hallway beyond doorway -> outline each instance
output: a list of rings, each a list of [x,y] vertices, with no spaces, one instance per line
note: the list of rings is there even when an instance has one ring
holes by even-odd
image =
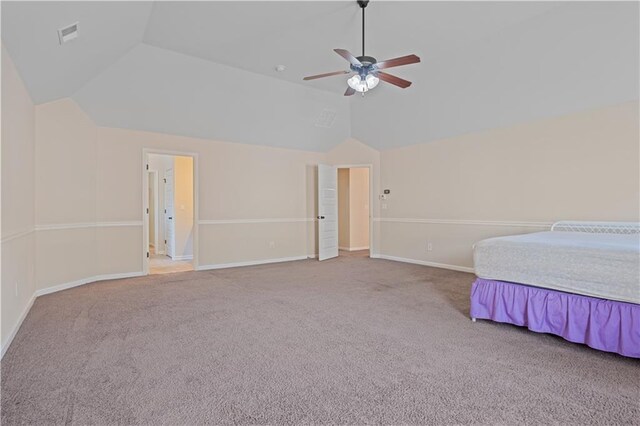
[[[192,271],[193,267],[191,261],[172,260],[171,258],[163,254],[157,254],[152,246],[149,249],[150,256],[149,263],[149,274],[162,274],[179,272]]]

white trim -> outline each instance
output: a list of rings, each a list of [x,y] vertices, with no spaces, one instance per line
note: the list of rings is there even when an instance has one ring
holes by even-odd
[[[140,221],[122,221],[118,222],[98,222],[94,225],[97,227],[129,227],[142,226],[144,222]]]
[[[381,217],[372,219],[376,222],[407,223],[435,224],[456,225],[492,226],[521,227],[546,228],[550,229],[553,224],[552,222],[535,222],[513,221],[495,221],[473,220],[443,219],[404,218],[384,218]]]
[[[221,269],[239,267],[258,265],[286,262],[292,261],[305,260],[309,258],[309,255],[302,255],[300,256],[295,256],[291,257],[279,258],[256,260],[223,264],[203,265],[198,266],[195,270],[197,271],[217,269]]]
[[[74,281],[38,290],[35,293],[35,297],[37,297],[68,289],[79,286],[95,282],[118,279],[138,277],[142,276],[143,272],[132,272],[128,273],[123,273],[99,275],[81,279]]]
[[[30,234],[35,231],[35,229],[31,229],[29,230],[25,230],[14,233],[4,237],[0,240],[0,243],[4,244],[4,243],[17,239],[27,236]]]
[[[78,223],[58,224],[36,225],[35,230],[36,231],[65,230],[72,229],[95,228],[108,227],[134,227],[143,225],[143,221],[115,221],[113,222],[92,222]]]
[[[376,254],[369,257],[407,263],[416,264],[426,266],[459,271],[463,272],[474,273],[474,269],[470,267],[466,267],[462,266],[446,264],[434,262],[419,260],[386,255],[382,254]]]
[[[312,222],[316,219],[312,218],[259,218],[257,219],[236,219],[214,220],[200,220],[198,223],[202,225],[208,225],[231,224],[242,224],[265,223],[283,223],[306,222]]]
[[[193,259],[193,255],[187,255],[183,256],[175,256],[171,258],[171,260],[176,261],[192,260]]]
[[[354,251],[369,250],[369,246],[364,246],[366,247],[339,247],[339,250],[348,251]]]
[[[0,359],[3,357],[11,344],[22,324],[27,315],[31,308],[37,296],[33,295],[28,302],[22,313],[21,313],[15,326],[7,338],[2,344],[0,351]]]

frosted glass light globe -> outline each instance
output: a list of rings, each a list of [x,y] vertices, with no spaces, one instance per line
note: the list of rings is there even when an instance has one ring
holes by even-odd
[[[378,85],[379,81],[379,78],[371,74],[368,74],[366,77],[365,81],[367,86],[369,90],[374,88]]]
[[[360,75],[354,75],[347,80],[348,85],[354,90],[360,93],[363,93],[370,89],[369,88],[366,83],[366,81],[361,78]]]

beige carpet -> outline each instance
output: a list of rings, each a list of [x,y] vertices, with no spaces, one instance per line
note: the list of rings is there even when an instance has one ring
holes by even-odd
[[[619,424],[639,424],[640,362],[511,326],[487,322],[472,323],[468,318],[468,294],[473,275],[349,255],[321,263],[314,260],[207,272],[188,272],[92,284],[38,298],[2,362],[2,424],[255,424]]]

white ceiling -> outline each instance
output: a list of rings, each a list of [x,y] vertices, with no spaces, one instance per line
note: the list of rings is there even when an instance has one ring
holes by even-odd
[[[36,103],[72,96],[95,121],[104,125],[307,149],[327,149],[351,135],[379,149],[422,142],[475,130],[584,109],[637,97],[637,66],[638,4],[634,2],[409,2],[373,0],[367,9],[367,53],[382,60],[415,52],[422,58],[422,63],[394,69],[393,73],[415,82],[406,90],[383,84],[363,98],[344,99],[345,76],[302,82],[302,76],[348,68],[348,63],[331,50],[341,47],[360,55],[360,10],[354,1],[219,2],[2,2],[2,39]],[[79,20],[79,39],[60,47],[56,29]],[[339,112],[333,129],[318,128],[313,121],[325,109]],[[257,129],[233,129],[229,123],[240,123],[246,115],[249,110]],[[288,67],[282,74],[274,70],[279,63]]]

